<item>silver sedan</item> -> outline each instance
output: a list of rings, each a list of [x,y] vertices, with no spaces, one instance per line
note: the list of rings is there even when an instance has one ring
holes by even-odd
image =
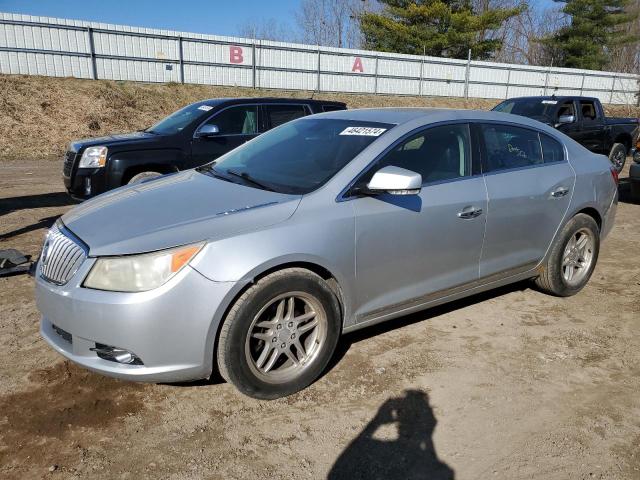
[[[413,109],[373,109],[324,113],[291,122],[260,136],[206,166],[115,190],[76,207],[61,218],[48,233],[37,269],[37,304],[42,313],[41,332],[48,343],[64,356],[91,370],[121,378],[151,382],[183,381],[209,377],[215,370],[245,394],[265,400],[280,397],[307,387],[325,370],[341,334],[515,281],[531,278],[544,292],[565,297],[578,293],[588,281],[597,261],[600,243],[613,226],[617,200],[616,175],[606,157],[593,154],[552,127],[522,117],[492,112]]]

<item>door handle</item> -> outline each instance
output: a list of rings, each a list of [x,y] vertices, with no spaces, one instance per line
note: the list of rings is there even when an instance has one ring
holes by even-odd
[[[560,198],[565,196],[569,193],[569,189],[565,187],[559,187],[551,193],[551,197],[554,198]]]
[[[457,213],[457,216],[462,219],[470,219],[475,218],[481,215],[483,212],[482,208],[480,208],[469,206],[471,207],[466,207],[461,211]]]

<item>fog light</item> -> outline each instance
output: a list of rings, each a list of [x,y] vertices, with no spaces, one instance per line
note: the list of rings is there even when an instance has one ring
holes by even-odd
[[[117,363],[133,365],[144,365],[140,358],[133,353],[127,350],[119,348],[98,343],[97,342],[95,348],[91,348],[90,350],[95,352],[99,358]]]
[[[91,181],[89,177],[85,178],[84,194],[86,195],[90,195],[91,193]]]

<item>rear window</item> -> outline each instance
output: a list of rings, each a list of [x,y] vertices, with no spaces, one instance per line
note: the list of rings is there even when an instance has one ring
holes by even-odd
[[[325,112],[338,111],[345,110],[345,107],[337,105],[323,105],[322,107],[322,111]]]
[[[556,100],[548,99],[524,99],[520,100],[508,100],[496,106],[493,110],[504,113],[508,113],[533,118],[540,117],[551,118],[558,102]]]
[[[292,120],[306,116],[309,113],[304,105],[297,104],[299,105],[265,105],[264,107],[266,114],[268,128],[274,128]]]
[[[486,171],[491,171],[512,169],[542,164],[543,160],[542,150],[539,136],[536,131],[502,124],[485,124],[482,128],[486,151]]]

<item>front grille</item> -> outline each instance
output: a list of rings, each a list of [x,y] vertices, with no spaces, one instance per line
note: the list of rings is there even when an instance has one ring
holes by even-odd
[[[84,260],[86,255],[84,250],[81,245],[68,236],[64,234],[56,224],[50,229],[46,239],[40,259],[42,276],[45,280],[58,285],[62,285],[68,282],[75,273]]]
[[[64,176],[69,177],[70,177],[72,170],[74,162],[76,156],[76,152],[71,151],[67,151],[64,157],[63,168],[63,172]]]

